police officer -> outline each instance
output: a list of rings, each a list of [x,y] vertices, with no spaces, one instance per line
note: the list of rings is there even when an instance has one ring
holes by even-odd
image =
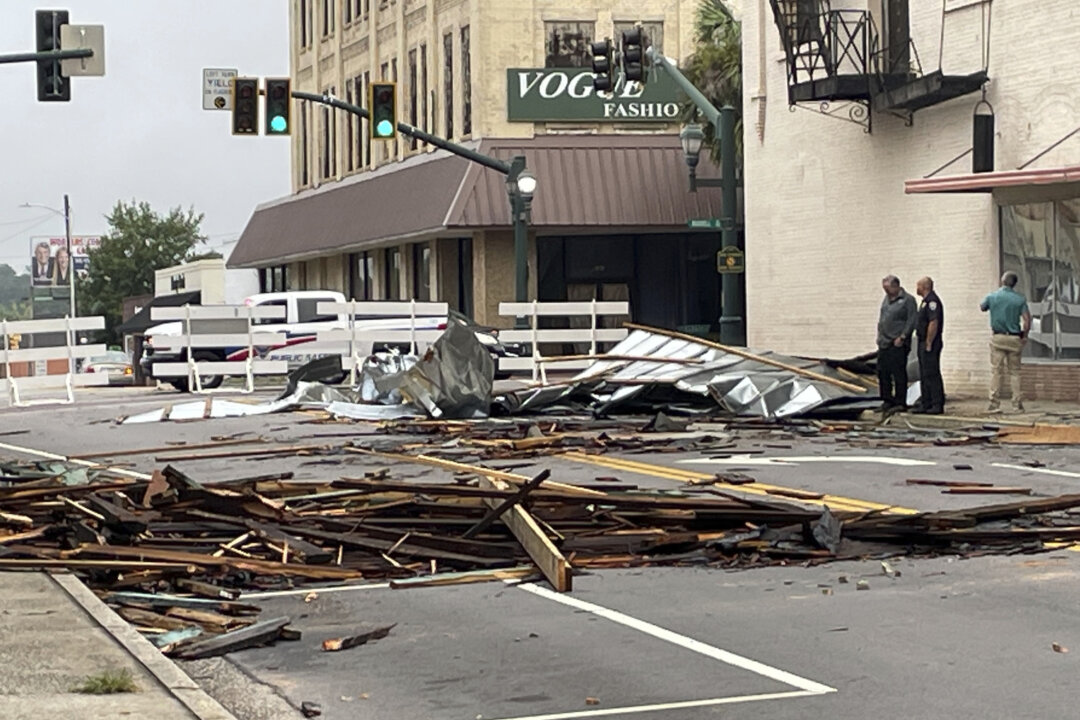
[[[917,282],[917,293],[922,299],[919,309],[916,330],[921,388],[921,395],[918,407],[912,412],[937,415],[943,413],[944,403],[944,390],[940,367],[940,358],[943,346],[942,340],[943,330],[943,307],[940,299],[934,290],[933,279],[924,276]]]

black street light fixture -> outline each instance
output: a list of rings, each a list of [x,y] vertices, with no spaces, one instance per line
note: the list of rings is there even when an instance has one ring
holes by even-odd
[[[521,303],[528,301],[528,272],[527,268],[528,224],[530,220],[531,204],[537,188],[537,178],[526,169],[526,160],[524,156],[515,156],[512,160],[506,182],[510,205],[514,236],[515,270],[515,301]],[[517,322],[518,327],[525,325],[525,317],[518,317]]]

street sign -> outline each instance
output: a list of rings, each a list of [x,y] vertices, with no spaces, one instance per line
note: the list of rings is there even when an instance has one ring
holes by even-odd
[[[61,50],[90,49],[94,52],[90,58],[66,59],[60,61],[63,75],[68,77],[77,76],[105,76],[105,56],[104,25],[77,25],[67,24],[60,27],[61,45]]]
[[[742,274],[745,270],[745,257],[743,252],[736,247],[732,246],[727,246],[717,252],[717,272],[720,274]]]
[[[691,228],[721,228],[721,218],[707,218],[705,219],[690,219],[687,224]]]
[[[202,72],[203,84],[203,102],[202,106],[204,110],[231,110],[231,82],[238,74],[238,69],[214,68],[204,68]]]

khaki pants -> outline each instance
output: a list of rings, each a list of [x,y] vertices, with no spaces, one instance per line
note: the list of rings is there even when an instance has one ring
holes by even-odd
[[[998,404],[1007,376],[1010,384],[1012,404],[1019,407],[1022,401],[1021,394],[1021,356],[1023,345],[1021,338],[1008,335],[993,335],[990,344],[992,371],[992,378],[990,400],[992,404]]]

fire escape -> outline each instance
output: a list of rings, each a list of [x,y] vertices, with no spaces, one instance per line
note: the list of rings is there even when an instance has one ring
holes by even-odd
[[[910,125],[915,112],[980,90],[988,81],[985,49],[983,69],[966,75],[946,75],[941,68],[924,74],[916,47],[910,36],[907,0],[881,0],[880,31],[873,15],[869,10],[832,9],[830,0],[770,0],[786,60],[790,109],[816,104],[819,113],[861,124],[867,133],[872,131],[872,112],[885,112],[901,117]],[[945,8],[943,4],[942,45],[944,41]],[[988,39],[988,24],[984,24],[984,36]]]

